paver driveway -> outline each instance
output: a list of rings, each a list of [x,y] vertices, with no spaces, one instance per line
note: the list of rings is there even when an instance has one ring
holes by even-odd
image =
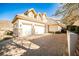
[[[0,55],[15,55],[13,56],[17,55],[21,55],[28,56],[26,55],[31,56],[58,56],[63,55],[64,52],[67,47],[67,41],[66,34],[54,34],[56,35],[52,34],[48,34],[43,36],[41,35],[42,36],[38,36],[35,38],[36,37],[31,37],[31,39],[27,40],[27,38],[21,39],[11,39],[0,43]]]

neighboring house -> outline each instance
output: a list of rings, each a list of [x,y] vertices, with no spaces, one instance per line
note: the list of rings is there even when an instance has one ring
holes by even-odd
[[[47,17],[45,13],[41,14],[42,13],[36,13],[34,9],[33,8],[28,10],[25,12],[26,13],[16,15],[12,22],[13,23],[13,27],[14,35],[17,36],[21,37],[26,36],[38,34],[42,34],[50,32],[59,31],[61,31],[61,27],[62,28],[59,24],[59,23],[54,20],[51,19]]]

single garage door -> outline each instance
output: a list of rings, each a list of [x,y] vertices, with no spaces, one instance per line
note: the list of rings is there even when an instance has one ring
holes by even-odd
[[[23,25],[23,27],[21,28],[23,28],[22,32],[23,34],[21,35],[26,36],[33,34],[32,33],[32,25]]]
[[[58,31],[58,26],[51,26],[50,24],[49,28],[49,32],[54,32]]]
[[[35,29],[35,34],[44,34],[45,32],[45,27],[43,26],[36,26],[34,27]]]

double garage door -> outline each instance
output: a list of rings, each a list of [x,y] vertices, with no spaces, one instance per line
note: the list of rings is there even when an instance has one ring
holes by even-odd
[[[43,26],[36,26],[34,27],[35,29],[35,34],[44,34],[45,32],[45,27]]]
[[[22,28],[22,36],[25,36],[33,34],[32,33],[32,25],[23,25]]]
[[[44,26],[37,26],[37,25],[33,26],[32,25],[23,25],[22,29],[23,28],[22,32],[23,34],[22,34],[24,36],[32,35],[32,34],[44,34],[45,33],[45,27]],[[34,29],[34,32],[33,32],[33,29]],[[33,28],[33,27],[35,27]]]

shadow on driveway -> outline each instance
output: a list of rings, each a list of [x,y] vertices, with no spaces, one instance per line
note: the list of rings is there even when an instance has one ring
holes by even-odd
[[[38,49],[29,49],[27,52],[26,54],[26,52],[21,55],[35,56],[62,56],[64,52],[67,47],[67,40],[66,42],[67,38],[66,40],[66,34],[61,35],[59,34],[60,35],[57,34],[55,38],[53,35],[49,35],[35,39],[31,40],[30,41],[35,44],[41,47]],[[57,37],[58,37],[58,38],[57,39]]]
[[[66,42],[67,38],[66,40],[66,34],[60,34],[62,35],[58,34],[54,36],[52,35],[48,35],[34,39],[30,40],[28,40],[30,43],[27,45],[27,39],[26,41],[25,39],[23,39],[25,43],[22,43],[19,44],[12,39],[9,39],[5,41],[2,41],[0,44],[0,55],[9,55],[10,57],[10,55],[13,56],[12,54],[15,53],[16,55],[20,54],[18,55],[25,56],[62,56],[63,54],[63,53],[67,47],[67,40]],[[34,47],[32,48],[37,47],[35,45],[39,46],[39,48],[35,49],[30,48],[32,47]],[[13,48],[13,51],[11,55],[10,53],[7,54],[7,52],[10,52]],[[23,50],[25,51],[21,53],[20,53],[22,49]],[[14,53],[14,51],[17,47],[17,49]],[[28,45],[28,49],[27,47]],[[18,54],[17,52],[18,50]],[[25,44],[25,47],[24,45]]]

